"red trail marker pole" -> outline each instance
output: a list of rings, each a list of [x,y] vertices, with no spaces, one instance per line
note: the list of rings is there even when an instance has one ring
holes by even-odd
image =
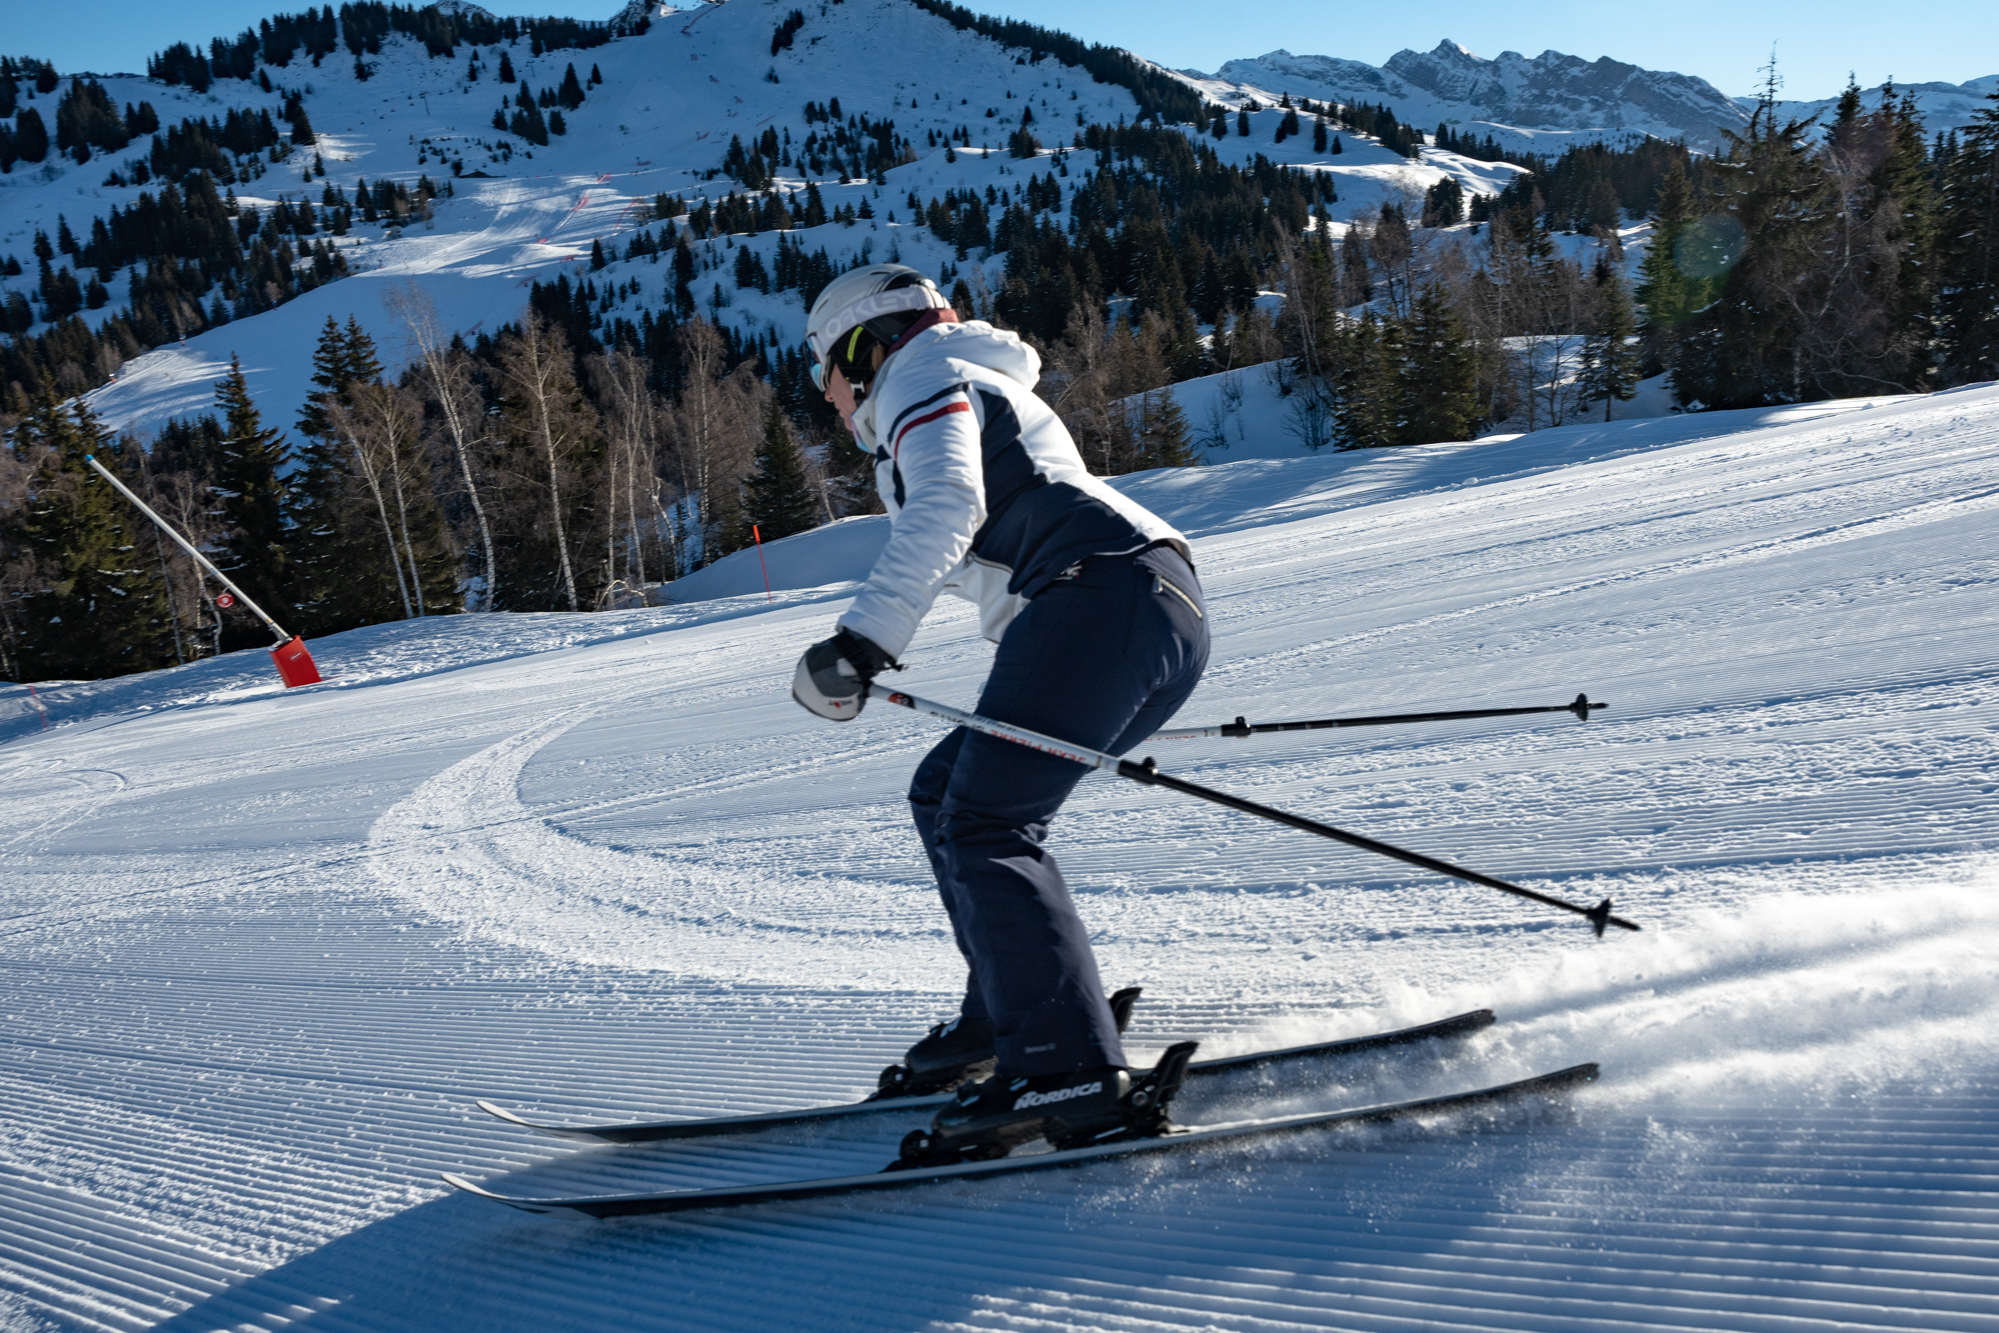
[[[320,682],[321,678],[302,637],[288,634],[251,598],[232,582],[205,556],[112,473],[91,456],[86,456],[86,462],[127,498],[270,628],[277,641],[270,654],[285,687],[290,688]]]
[[[762,551],[761,544],[759,525],[753,524],[753,538],[756,543],[763,580],[766,584],[767,602],[774,602],[768,578],[767,565]]]

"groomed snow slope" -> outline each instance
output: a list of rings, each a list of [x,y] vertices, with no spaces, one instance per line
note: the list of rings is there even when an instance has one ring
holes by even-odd
[[[1495,470],[1509,444],[1366,457],[1330,477],[1311,460],[1259,460],[1126,483],[1194,527],[1219,650],[1185,721],[1607,698],[1607,714],[1154,747],[1169,770],[1583,899],[1610,895],[1646,932],[1594,943],[1582,925],[1110,778],[1088,779],[1053,834],[1114,984],[1144,983],[1135,1047],[1200,1034],[1212,1053],[1363,1031],[1490,1002],[1503,1021],[1463,1047],[1282,1084],[1272,1112],[1470,1086],[1594,1057],[1606,1078],[1562,1113],[1294,1140],[1228,1155],[662,1221],[537,1218],[444,1192],[433,1173],[458,1168],[515,1193],[814,1174],[887,1160],[903,1122],[657,1149],[581,1151],[509,1129],[471,1108],[481,1094],[560,1116],[720,1113],[851,1097],[948,1001],[958,975],[898,794],[934,728],[889,708],[835,728],[783,697],[791,661],[842,605],[838,587],[597,617],[456,618],[321,642],[328,685],[282,695],[255,654],[106,687],[0,748],[0,987],[0,1328],[639,1329],[1999,1329],[1999,923],[1991,849],[1999,771],[1999,386],[1773,421],[1724,435],[1611,447]],[[909,653],[911,689],[969,702],[988,656],[967,612],[944,608]],[[1212,1098],[1188,1119],[1241,1113]]]

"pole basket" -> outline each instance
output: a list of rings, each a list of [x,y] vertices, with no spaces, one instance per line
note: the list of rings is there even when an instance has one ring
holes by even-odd
[[[295,636],[287,642],[271,650],[272,659],[286,688],[292,688],[320,682],[322,679],[302,637]]]

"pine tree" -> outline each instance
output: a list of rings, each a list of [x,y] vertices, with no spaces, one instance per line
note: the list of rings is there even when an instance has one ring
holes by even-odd
[[[1640,266],[1636,295],[1645,312],[1640,326],[1644,374],[1669,373],[1675,364],[1678,336],[1693,314],[1707,304],[1715,278],[1692,278],[1680,267],[1675,251],[1694,218],[1694,205],[1688,180],[1677,156],[1670,161],[1657,192],[1650,242]]]
[[[1442,287],[1433,284],[1425,286],[1415,299],[1403,339],[1405,360],[1401,368],[1402,410],[1397,442],[1409,445],[1470,439],[1479,416],[1477,362],[1467,330]]]
[[[1192,442],[1185,415],[1169,386],[1147,391],[1141,398],[1137,425],[1136,456],[1133,470],[1167,467],[1184,467],[1200,465],[1202,459]]]
[[[1397,444],[1404,439],[1402,413],[1404,400],[1401,329],[1395,321],[1383,321],[1371,310],[1345,331],[1338,380],[1338,395],[1333,428],[1334,437],[1343,450]]]
[[[549,131],[534,100],[523,85],[519,101],[519,108],[511,118],[509,126],[511,132],[534,144],[545,146],[549,143]]]
[[[1872,288],[1884,322],[1879,342],[1864,349],[1865,361],[1850,368],[1859,391],[1871,391],[1879,386],[1863,381],[1884,379],[1916,392],[1928,388],[1933,359],[1938,202],[1932,179],[1920,113],[1909,95],[1891,106],[1884,93],[1884,103],[1874,118],[1885,143],[1881,161],[1869,175],[1870,230],[1875,236]],[[1836,324],[1840,318],[1835,300],[1828,322]]]
[[[1420,222],[1423,227],[1437,228],[1455,226],[1464,221],[1464,204],[1462,188],[1455,178],[1447,176],[1426,191]]]
[[[223,415],[224,439],[215,470],[215,486],[228,532],[217,565],[270,615],[282,623],[291,610],[286,485],[282,475],[290,461],[290,451],[281,431],[264,429],[237,357],[233,353],[230,372],[216,386],[216,401]],[[262,624],[244,625],[242,643],[260,642],[265,628]]]
[[[313,375],[310,382],[317,387],[308,394],[297,424],[302,435],[321,436],[326,430],[325,405],[330,398],[337,396],[349,378],[346,372],[346,341],[333,315],[328,315],[313,356]]]
[[[1791,296],[1800,312],[1796,359],[1799,397],[1844,396],[1896,388],[1927,388],[1932,338],[1935,213],[1930,164],[1919,114],[1907,99],[1898,104],[1891,89],[1885,89],[1881,107],[1870,113],[1860,111],[1858,89],[1850,87],[1818,158],[1825,180],[1827,211],[1822,257]]]
[[[1964,132],[1949,162],[1943,185],[1939,252],[1938,307],[1943,381],[1952,384],[1999,378],[1999,92],[1993,93]]]
[[[37,109],[29,106],[18,114],[11,148],[19,160],[29,162],[40,162],[46,157],[49,146],[49,137],[46,126]]]
[[[755,469],[745,484],[745,518],[758,526],[762,540],[771,541],[807,531],[818,525],[822,508],[807,476],[803,455],[793,437],[790,424],[781,404],[774,398],[764,412],[762,437],[756,458]]]
[[[372,539],[365,531],[368,518],[357,494],[351,459],[352,449],[336,428],[333,412],[350,385],[374,382],[381,372],[372,341],[351,314],[345,330],[328,316],[313,357],[315,391],[309,393],[297,424],[303,441],[287,495],[287,526],[291,557],[287,593],[303,633],[316,635],[342,630],[385,617],[374,613],[372,604],[380,599],[368,594],[358,575],[374,561],[359,548]]]
[[[26,499],[15,515],[13,536],[35,562],[38,585],[25,600],[22,663],[26,679],[97,678],[150,669],[173,661],[168,607],[156,564],[147,558],[140,541],[146,519],[84,461],[94,455],[114,472],[124,472],[119,445],[109,439],[81,399],[67,412],[51,392],[45,392],[15,432],[16,451],[25,458],[40,456]]]
[[[567,66],[556,96],[560,104],[564,109],[572,111],[581,106],[586,98],[573,64]]]
[[[1912,309],[1901,288],[1922,287],[1930,222],[1914,114],[1885,104],[1881,112],[1834,124],[1830,148],[1813,143],[1809,122],[1776,123],[1772,91],[1758,105],[1745,135],[1729,134],[1732,151],[1709,171],[1719,178],[1723,253],[1741,244],[1741,259],[1726,271],[1718,296],[1689,323],[1673,379],[1677,398],[1709,407],[1749,407],[1917,385],[1925,378],[1928,312],[1920,302]],[[1683,262],[1697,229],[1691,229],[1677,247]]]
[[[1614,402],[1631,400],[1639,377],[1639,351],[1631,342],[1635,329],[1635,312],[1622,280],[1614,272],[1606,273],[1596,289],[1597,310],[1591,333],[1585,338],[1578,387],[1586,401],[1603,400],[1606,422],[1610,421]]]
[[[498,80],[503,83],[512,83],[516,81],[516,76],[508,51],[502,50],[498,72]]]
[[[344,329],[345,352],[344,357],[345,380],[341,387],[345,387],[347,383],[372,383],[378,381],[383,371],[377,358],[375,344],[358,323],[356,317],[350,314]]]
[[[1795,401],[1805,396],[1798,354],[1802,328],[1800,291],[1823,258],[1830,213],[1823,166],[1814,159],[1806,122],[1775,120],[1774,92],[1769,92],[1756,109],[1745,133],[1728,132],[1730,154],[1709,169],[1719,184],[1715,213],[1684,234],[1675,248],[1675,258],[1695,276],[1715,282],[1718,294],[1686,324],[1673,381],[1677,400],[1709,407],[1748,407]]]

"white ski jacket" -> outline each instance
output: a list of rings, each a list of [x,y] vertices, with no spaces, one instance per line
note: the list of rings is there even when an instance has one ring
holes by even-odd
[[[838,622],[899,658],[940,592],[950,592],[980,606],[982,635],[996,643],[1024,604],[1079,561],[1091,555],[1133,552],[1167,540],[1186,550],[1180,533],[1088,472],[1068,431],[1050,408],[1031,392],[1041,369],[1038,354],[1012,334],[977,321],[925,328],[885,362],[852,422],[859,442],[875,454],[877,486],[891,519],[891,536],[859,596]]]

